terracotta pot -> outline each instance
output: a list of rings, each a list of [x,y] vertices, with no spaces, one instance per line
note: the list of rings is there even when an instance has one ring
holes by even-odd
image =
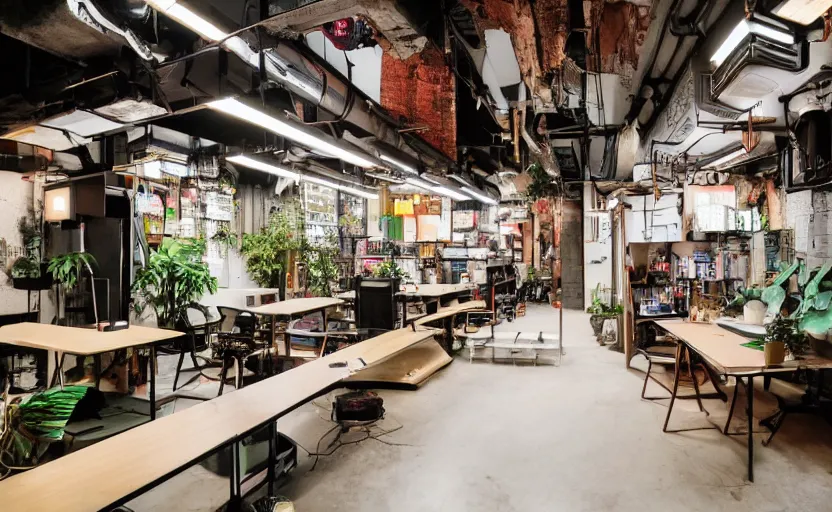
[[[782,342],[769,342],[764,345],[765,362],[766,366],[778,365],[783,363],[785,358],[785,344]]]

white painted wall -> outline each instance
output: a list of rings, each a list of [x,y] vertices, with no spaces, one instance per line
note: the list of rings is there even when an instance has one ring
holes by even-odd
[[[380,102],[381,71],[383,50],[378,46],[348,51],[338,50],[329,39],[328,40],[320,30],[306,34],[306,43],[308,47],[334,67],[345,77],[350,78],[348,62],[353,65],[352,70],[351,82],[365,94],[375,101]]]
[[[600,282],[602,288],[612,288],[613,252],[611,230],[611,216],[602,217],[602,226],[600,240],[592,243],[587,233],[587,227],[590,223],[590,219],[586,212],[591,206],[591,193],[593,184],[588,183],[584,185],[584,261],[583,265],[584,271],[584,284],[585,288],[584,297],[585,308],[592,304],[592,292]],[[606,220],[607,229],[603,228],[603,220]],[[594,261],[601,263],[591,263]]]
[[[22,174],[6,171],[0,171],[0,210],[3,218],[0,222],[0,238],[5,239],[9,249],[22,247],[22,239],[18,230],[18,222],[20,218],[28,214],[28,210],[33,204],[33,184],[22,180]],[[27,292],[13,289],[11,281],[4,272],[0,272],[0,315],[27,312]],[[7,262],[10,267],[15,258],[9,257]],[[35,301],[33,307],[37,305]]]

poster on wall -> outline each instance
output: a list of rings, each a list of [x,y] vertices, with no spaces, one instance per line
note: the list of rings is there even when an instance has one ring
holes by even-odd
[[[440,216],[440,225],[438,231],[438,240],[451,240],[452,226],[452,203],[450,198],[442,198],[441,203],[441,213],[437,212]]]

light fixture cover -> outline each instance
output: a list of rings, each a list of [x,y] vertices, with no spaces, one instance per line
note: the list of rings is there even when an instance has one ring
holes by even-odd
[[[306,131],[294,125],[294,123],[278,119],[251,107],[233,98],[226,98],[207,103],[208,107],[246,122],[257,125],[265,129],[330,156],[337,158],[363,168],[372,168],[376,167],[375,163],[363,157],[357,153],[343,148],[326,140],[324,134],[317,135]]]
[[[785,44],[794,44],[795,40],[794,35],[786,31],[785,26],[781,29],[768,24],[764,24],[754,19],[742,19],[714,54],[711,58],[711,62],[718,67],[726,60],[729,56],[742,42],[749,34],[755,34]],[[769,20],[772,24],[781,25],[773,20]]]
[[[300,174],[278,166],[250,158],[244,155],[236,155],[234,156],[226,157],[226,160],[239,165],[289,179],[299,182]]]

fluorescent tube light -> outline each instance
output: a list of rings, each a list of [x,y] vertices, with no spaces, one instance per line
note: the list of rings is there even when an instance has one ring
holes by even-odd
[[[372,178],[397,184],[403,184],[404,180],[389,176],[381,174],[366,172],[365,175]]]
[[[712,56],[711,61],[717,66],[721,65],[745,38],[750,34],[755,34],[786,44],[793,44],[795,40],[793,35],[776,29],[752,20],[742,19],[719,48]]]
[[[416,178],[408,177],[405,181],[409,184],[413,185],[419,188],[430,191],[433,185],[426,182],[420,179]]]
[[[368,199],[378,199],[378,194],[373,193],[342,185],[334,182],[308,175],[304,175],[302,180],[332,188],[340,191],[349,194]]]
[[[236,156],[226,157],[226,160],[239,165],[253,169],[258,170],[277,176],[294,180],[296,182],[298,182],[300,178],[300,174],[277,166],[253,159],[243,155],[234,155]]]
[[[460,201],[467,201],[471,199],[471,198],[455,191],[449,188],[444,186],[439,185],[437,186],[431,187],[432,190],[441,195]]]
[[[216,41],[222,40],[228,37],[228,34],[187,8],[177,3],[176,0],[144,0],[150,5],[167,16],[188,27],[205,39]]]
[[[832,0],[787,0],[773,11],[772,13],[782,18],[804,25],[808,25],[812,23],[820,17],[832,7]]]
[[[718,167],[723,164],[727,163],[743,155],[747,154],[745,148],[740,148],[721,158],[711,163],[707,164],[706,168]]]
[[[410,184],[419,188],[437,193],[437,194],[457,200],[461,201],[470,200],[470,198],[454,191],[446,187],[436,184],[428,182],[418,178],[408,177],[405,181]]]
[[[478,192],[471,187],[463,186],[462,189],[465,193],[469,195],[475,199],[485,204],[492,205],[497,205],[498,203],[497,201],[485,195]]]
[[[379,154],[381,160],[387,162],[400,169],[406,172],[413,174],[418,174],[418,170],[413,167],[406,164],[396,159],[390,157],[384,154]]]
[[[241,120],[257,125],[276,134],[280,135],[318,151],[361,167],[372,168],[377,165],[357,154],[335,145],[317,136],[302,130],[289,123],[270,116],[233,98],[227,98],[206,103],[208,107]]]

